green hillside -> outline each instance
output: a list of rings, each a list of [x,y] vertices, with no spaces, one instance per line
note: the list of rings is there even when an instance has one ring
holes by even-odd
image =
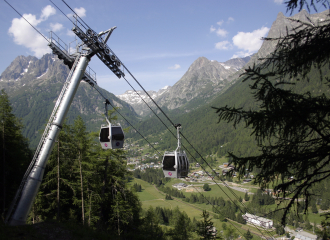
[[[182,133],[197,150],[204,156],[211,154],[217,154],[218,157],[224,156],[229,152],[233,152],[237,155],[242,156],[253,155],[259,152],[255,140],[251,135],[252,131],[246,128],[243,124],[238,124],[235,129],[232,123],[228,123],[224,122],[218,123],[218,118],[216,111],[213,107],[221,107],[226,106],[237,107],[241,107],[247,110],[258,108],[258,103],[253,99],[252,90],[248,87],[252,83],[250,80],[243,82],[241,77],[227,89],[224,93],[219,95],[212,101],[196,109],[189,112],[185,112],[178,109],[171,111],[166,111],[166,113],[173,122],[183,124]],[[156,149],[165,150],[169,150],[176,147],[176,140],[154,115],[140,123],[137,127],[142,134],[148,138],[151,142],[155,141],[160,142]],[[318,72],[314,69],[309,75],[310,81],[305,81],[297,82],[293,87],[297,93],[301,93],[309,91],[312,95],[329,94],[329,90],[322,88],[321,83],[318,79]],[[163,115],[159,113],[160,117],[172,131],[176,136],[175,129]],[[188,147],[189,151],[200,161],[187,142],[183,139],[183,145]],[[329,76],[329,72],[325,67],[323,70],[324,77]],[[136,140],[142,138],[136,134],[131,137]]]

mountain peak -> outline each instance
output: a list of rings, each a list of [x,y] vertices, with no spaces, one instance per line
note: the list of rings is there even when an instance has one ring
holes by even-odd
[[[281,12],[279,12],[276,19],[278,19],[285,18],[284,14]]]

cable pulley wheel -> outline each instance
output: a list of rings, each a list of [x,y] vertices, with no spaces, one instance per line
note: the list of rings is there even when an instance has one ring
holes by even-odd
[[[86,31],[87,35],[92,36],[94,35],[93,30],[91,29],[89,29]]]
[[[111,55],[110,58],[112,61],[115,61],[116,59],[115,55]]]
[[[119,67],[121,66],[121,62],[117,60],[116,62],[116,66]]]

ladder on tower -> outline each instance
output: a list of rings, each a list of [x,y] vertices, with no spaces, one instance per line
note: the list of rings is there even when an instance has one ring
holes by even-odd
[[[27,182],[27,179],[31,172],[37,160],[47,138],[52,124],[55,119],[56,114],[61,102],[65,95],[69,84],[76,67],[82,55],[78,54],[75,59],[74,63],[68,75],[65,83],[59,96],[57,102],[56,100],[55,106],[43,134],[38,146],[36,150],[33,158],[27,170],[24,175],[20,185],[16,193],[14,200],[13,200],[9,209],[6,217],[5,222],[8,223],[13,212],[15,212],[16,207],[21,197],[21,194],[26,182]]]

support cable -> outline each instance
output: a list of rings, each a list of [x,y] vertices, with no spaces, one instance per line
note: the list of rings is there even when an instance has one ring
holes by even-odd
[[[4,1],[18,14],[32,27],[45,39],[48,43],[50,43],[48,39],[35,27],[21,14],[10,4],[5,0]]]
[[[163,114],[172,125],[175,126],[173,122],[154,100],[134,76],[122,62],[123,67],[131,76],[135,81],[143,90],[156,106]],[[127,78],[123,77],[126,81],[140,97],[152,111],[163,124],[172,135],[177,139],[176,137],[163,121],[160,118],[145,101],[140,95],[126,79]],[[20,14],[16,9],[5,0],[4,1],[16,12],[45,39],[48,43],[50,41],[37,29]],[[181,136],[186,140],[193,149],[210,168],[213,172],[217,175],[216,173],[209,164],[193,146],[185,136],[180,132]],[[90,28],[79,16],[64,0],[62,0],[68,8],[70,8],[73,13],[74,11],[75,15],[85,24],[83,24],[77,19],[78,22],[86,29],[85,25],[86,27]],[[153,149],[158,152],[159,155],[162,156],[148,141],[145,137],[124,118],[122,114],[121,114],[116,110],[134,129],[134,130],[138,132],[140,136],[144,138]],[[237,195],[233,191],[224,181],[219,178],[223,183],[236,198],[239,199]],[[215,182],[212,178],[213,181],[226,195],[241,211],[242,212],[241,208],[237,206],[235,202],[228,196],[218,184],[219,183]],[[50,0],[54,5],[58,9],[73,23],[74,23],[55,3]],[[182,146],[191,156],[197,163],[197,159],[189,152],[187,148],[182,145]],[[209,177],[213,177],[211,175],[207,173],[205,169],[202,167],[204,171],[208,174]],[[241,202],[241,203],[245,208],[247,210],[249,209]],[[101,95],[102,97],[106,99],[99,91],[95,88]],[[115,54],[114,55],[119,59]],[[112,51],[110,48],[109,49]]]
[[[87,30],[85,26],[86,26],[90,29],[91,29],[82,19],[68,4],[63,0],[62,1],[75,15],[85,24],[84,28]],[[83,26],[83,25],[78,19],[77,21]]]
[[[68,20],[72,22],[74,25],[75,23],[60,9],[52,0],[48,0],[63,14],[67,19],[68,17]]]
[[[219,215],[220,215],[220,211],[216,208],[220,206],[215,207],[215,205],[214,205],[200,192],[198,190],[194,185],[192,185],[195,190],[211,205],[216,209]],[[236,227],[236,230],[242,235],[240,236],[244,236],[242,232],[230,221],[228,221],[235,229]]]
[[[116,108],[112,105],[110,101],[109,101],[111,106],[112,106],[119,115],[131,126],[132,126],[135,131],[137,131],[140,136],[157,152],[160,157],[162,157],[162,153],[161,155],[158,150],[156,150],[152,144],[132,125]],[[219,188],[235,206],[239,209],[241,213],[243,213],[242,209],[235,203],[227,193],[223,190],[221,186],[219,186],[217,182],[216,182],[212,179],[213,181]],[[196,190],[197,192],[201,194],[203,198],[207,200],[210,205],[212,205],[217,211],[219,215],[220,213],[219,209],[218,211],[218,206],[213,205],[206,197],[193,186]],[[195,161],[197,162],[197,160],[183,144],[182,146]],[[109,100],[97,89],[94,85],[95,90],[106,100]],[[264,235],[258,227],[253,223],[251,224],[259,231],[261,235],[265,237]],[[201,167],[208,175],[208,176],[212,178],[212,176],[207,172],[205,168],[201,165]],[[232,193],[233,192],[231,188],[223,181],[225,186],[230,189]],[[271,233],[266,230],[266,231],[270,236],[274,237],[272,233]],[[233,223],[231,223],[237,230],[238,231],[243,235],[237,228]],[[236,198],[239,199],[239,197],[234,193]]]
[[[175,125],[167,115],[159,106],[147,92],[142,86],[139,82],[127,68],[124,64],[122,64],[124,69],[128,70],[127,71],[135,81],[143,90],[157,107],[163,114],[173,126]],[[180,132],[181,135],[193,149],[214,173],[216,177],[218,175],[217,174],[212,168],[210,165],[197,150],[183,134],[184,133]],[[240,210],[243,213],[242,209],[229,197],[219,185],[206,170],[202,167],[204,171],[208,174],[208,176],[212,178],[212,180],[219,188],[222,192],[226,194],[226,195]],[[226,182],[218,177],[218,178],[237,200],[239,200],[239,198],[236,193],[232,190]],[[140,95],[124,77],[126,81],[147,105],[151,110],[150,106],[144,101],[144,100]],[[239,203],[244,207],[245,210],[251,214],[253,214],[251,212],[246,205],[242,202]],[[193,158],[197,163],[197,160],[190,152],[187,148],[182,145],[183,147]],[[168,129],[168,128],[163,121],[161,121],[172,134],[175,138],[177,137]],[[153,111],[152,112],[160,119],[157,114]],[[273,235],[269,232],[267,233],[273,237]]]
[[[123,66],[131,76],[138,84],[153,102],[173,126],[175,125],[167,115],[159,106],[147,92],[142,86],[139,82],[127,68],[124,64],[122,64]],[[217,174],[212,168],[210,165],[197,150],[182,133],[181,131],[180,133],[181,135],[193,149],[214,173],[216,177],[218,175]],[[243,214],[243,211],[240,206],[237,205],[228,195],[212,177],[205,169],[201,164],[202,169],[208,174],[208,176],[212,178],[212,180],[219,188],[240,210]],[[218,178],[223,184],[232,194],[238,201],[240,199],[239,198],[236,193],[232,190],[226,182],[218,177]],[[150,109],[152,108],[144,101],[144,100],[141,96],[133,87],[124,76],[125,80],[140,97],[146,104]],[[182,146],[190,155],[196,162],[198,162],[197,160],[183,144]],[[246,205],[242,202],[239,203],[244,207],[245,210],[251,214],[253,214],[251,212]],[[162,120],[161,121],[172,134],[177,140],[176,136],[169,130],[169,129]],[[269,235],[273,237],[273,236],[270,232],[266,231]],[[158,115],[152,110],[153,113],[160,119]],[[259,230],[261,234],[263,233]]]
[[[161,119],[150,106],[142,97],[130,83],[125,77],[123,77],[124,79],[135,92],[135,93],[139,94],[138,95],[148,107],[161,122],[172,135],[177,139],[176,135],[172,132],[164,122],[162,119],[161,121]],[[174,126],[173,122],[171,122],[173,125]],[[151,98],[150,95],[149,97]],[[126,67],[125,68],[126,70]]]
[[[92,87],[106,100],[108,100],[108,101],[111,106],[131,127],[146,141],[149,145],[150,146],[157,152],[160,157],[161,155],[157,149],[155,149],[155,147],[140,133],[126,118],[117,110],[105,96],[94,86]]]

